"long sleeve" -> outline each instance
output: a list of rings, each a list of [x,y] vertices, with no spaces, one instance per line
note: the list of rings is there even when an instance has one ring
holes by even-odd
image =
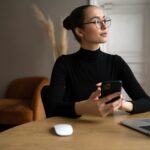
[[[150,98],[145,92],[136,79],[134,75],[128,65],[122,58],[118,56],[118,61],[115,62],[118,64],[119,64],[118,67],[119,71],[119,75],[117,76],[121,77],[121,79],[123,82],[123,86],[125,90],[132,100],[133,106],[133,111],[130,113],[138,113],[148,111],[150,111]]]
[[[42,93],[42,97],[44,106],[46,111],[46,115],[47,117],[54,116],[69,116],[73,117],[76,116],[74,109],[74,102],[70,100],[66,100],[70,97],[67,97],[66,90],[66,71],[64,61],[64,57],[66,56],[60,56],[62,57],[58,58],[55,64],[52,72],[51,81],[50,85],[43,88]]]

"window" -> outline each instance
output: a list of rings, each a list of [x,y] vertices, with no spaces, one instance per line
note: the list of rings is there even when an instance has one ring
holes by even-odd
[[[111,16],[112,22],[109,32],[109,39],[107,43],[103,45],[102,46],[102,50],[107,52],[110,53],[117,54],[123,57],[129,65],[137,78],[137,79],[145,90],[150,93],[150,78],[149,81],[143,79],[148,75],[146,74],[150,74],[150,68],[147,61],[145,60],[148,60],[148,54],[150,57],[150,51],[149,53],[150,45],[150,39],[150,33],[150,29],[148,29],[148,26],[150,26],[150,17],[148,17],[150,14],[150,0],[121,0],[123,1],[117,0],[90,0],[90,4],[92,4],[100,6],[104,8],[106,14]]]

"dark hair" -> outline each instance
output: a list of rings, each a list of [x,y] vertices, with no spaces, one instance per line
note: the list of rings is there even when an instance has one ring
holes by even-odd
[[[78,42],[80,42],[80,40],[78,36],[77,36],[75,32],[75,28],[78,27],[82,28],[83,26],[83,24],[85,16],[85,11],[88,7],[95,6],[93,5],[84,5],[79,7],[78,7],[72,11],[70,15],[64,19],[63,24],[64,28],[66,28],[68,30],[72,30],[73,33]]]

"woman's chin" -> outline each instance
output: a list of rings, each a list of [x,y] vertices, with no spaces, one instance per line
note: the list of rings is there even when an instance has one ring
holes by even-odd
[[[108,41],[108,37],[104,37],[100,39],[100,43],[106,43]]]
[[[101,43],[106,43],[107,41],[107,39],[104,40],[104,39],[99,42]]]

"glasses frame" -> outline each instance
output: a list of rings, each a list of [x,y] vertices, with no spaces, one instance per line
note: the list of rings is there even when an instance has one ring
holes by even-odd
[[[82,23],[83,25],[90,24],[95,24],[98,29],[100,29],[104,26],[109,27],[111,24],[111,18],[109,17],[104,17],[106,18],[102,20],[101,21],[99,17],[94,17],[92,18],[97,20],[89,22]],[[108,24],[107,25],[107,23],[108,23]]]

